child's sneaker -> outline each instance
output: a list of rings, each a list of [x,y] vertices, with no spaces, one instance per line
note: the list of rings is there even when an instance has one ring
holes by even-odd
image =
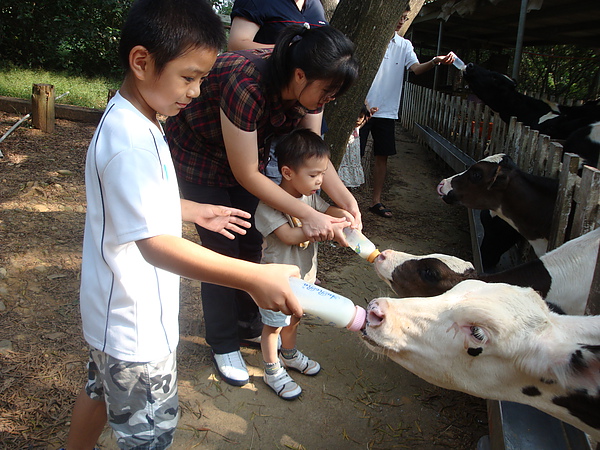
[[[301,394],[302,390],[292,378],[290,377],[285,368],[281,367],[275,374],[270,375],[265,373],[263,378],[265,383],[274,390],[277,395],[286,400],[292,400],[298,398]]]
[[[319,373],[321,368],[319,363],[315,361],[311,360],[301,352],[298,349],[294,357],[290,359],[285,358],[282,354],[280,359],[282,363],[285,367],[293,369],[299,372],[309,376],[313,376]]]

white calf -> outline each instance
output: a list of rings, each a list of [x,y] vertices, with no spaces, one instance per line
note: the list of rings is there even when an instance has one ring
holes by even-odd
[[[600,316],[565,316],[550,312],[542,298],[532,289],[497,283],[487,283],[477,280],[468,280],[462,282],[449,291],[436,297],[398,299],[380,298],[370,301],[364,338],[371,350],[385,355],[426,381],[441,387],[460,391],[482,398],[511,401],[528,404],[583,430],[595,439],[600,441]]]

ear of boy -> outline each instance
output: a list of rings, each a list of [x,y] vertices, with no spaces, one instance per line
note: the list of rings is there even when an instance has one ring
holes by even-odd
[[[129,63],[130,69],[134,76],[140,80],[145,80],[148,75],[149,70],[151,65],[151,59],[150,54],[144,46],[139,45],[132,48],[129,55]]]
[[[282,166],[281,171],[282,176],[288,181],[290,181],[292,178],[293,174],[293,170],[288,166]]]

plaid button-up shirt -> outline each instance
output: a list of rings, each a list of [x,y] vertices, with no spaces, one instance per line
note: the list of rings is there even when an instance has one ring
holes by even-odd
[[[270,48],[226,53],[219,55],[209,75],[201,85],[201,94],[177,115],[167,120],[167,136],[176,170],[179,178],[188,182],[212,187],[230,187],[238,185],[229,166],[220,121],[220,110],[222,109],[230,121],[242,131],[257,131],[257,142],[259,155],[259,170],[263,172],[269,151],[268,144],[273,136],[285,134],[292,130],[307,113],[316,113],[321,111],[309,111],[298,102],[285,110],[280,98],[268,98],[263,83],[267,58],[272,54]]]

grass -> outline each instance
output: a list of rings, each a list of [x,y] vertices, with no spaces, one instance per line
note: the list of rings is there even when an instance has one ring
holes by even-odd
[[[74,76],[66,73],[52,72],[14,67],[1,67],[0,72],[0,96],[5,96],[26,99],[31,98],[33,84],[45,83],[54,85],[54,91],[56,98],[69,90],[69,94],[59,99],[57,103],[101,109],[105,108],[109,89],[118,89],[121,80],[111,80],[104,78],[89,78],[81,76]]]

